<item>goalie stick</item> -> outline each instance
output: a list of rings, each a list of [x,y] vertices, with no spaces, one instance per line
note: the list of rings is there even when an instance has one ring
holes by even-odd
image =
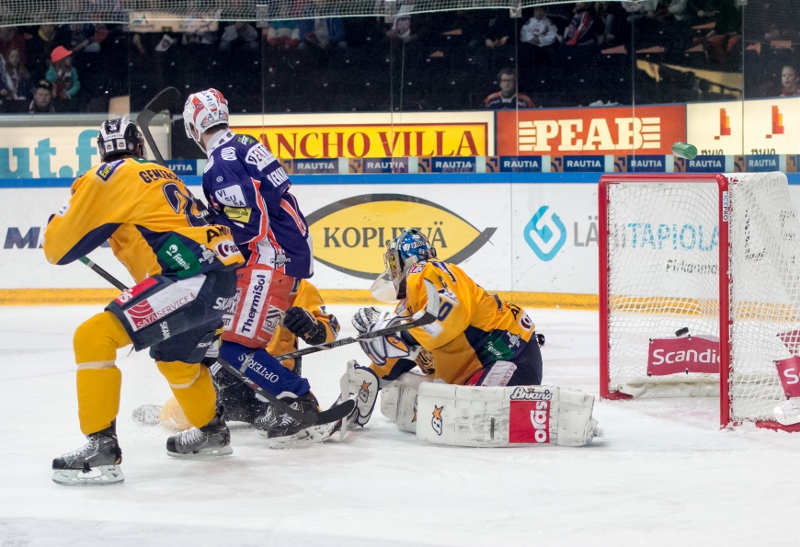
[[[440,304],[440,298],[438,292],[432,282],[426,279],[424,281],[427,294],[427,304],[424,312],[415,314],[411,321],[383,329],[381,329],[371,332],[366,332],[358,336],[340,339],[329,343],[313,346],[292,352],[277,356],[276,360],[293,359],[302,356],[350,344],[364,340],[385,336],[408,330],[412,328],[429,324],[435,321],[438,317]]]
[[[155,157],[157,163],[163,166],[165,162],[154,140],[150,131],[149,124],[156,115],[162,111],[169,109],[180,97],[180,91],[174,87],[167,87],[157,94],[144,108],[137,117],[137,122],[149,146]]]

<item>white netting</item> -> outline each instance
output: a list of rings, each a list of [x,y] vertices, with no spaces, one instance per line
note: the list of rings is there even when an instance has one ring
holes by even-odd
[[[657,377],[647,376],[648,345],[651,338],[673,338],[677,330],[687,327],[692,335],[720,336],[719,275],[719,191],[717,182],[709,178],[701,182],[660,181],[649,184],[611,184],[608,189],[608,290],[609,390],[640,396],[680,396],[713,394],[709,386],[719,382],[719,375],[683,373]],[[800,225],[790,199],[786,177],[781,173],[728,175],[730,207],[729,226],[730,361],[729,395],[731,404],[730,421],[774,421],[773,408],[785,399],[774,362],[792,356],[778,335],[800,328]]]
[[[608,226],[609,232],[609,351],[610,390],[637,396],[671,396],[703,395],[718,389],[718,375],[686,373],[647,377],[647,364],[650,339],[675,337],[678,330],[688,327],[690,335],[719,336],[718,275],[719,234],[718,229],[718,189],[716,184],[678,183],[639,184],[613,184],[609,188]]]
[[[800,226],[789,194],[786,176],[781,173],[730,175],[731,201],[730,235],[731,243],[731,314],[733,318],[731,368],[731,416],[732,420],[774,420],[773,409],[778,402],[785,400],[774,361],[790,357],[789,351],[779,338],[779,334],[800,328],[799,309],[800,297]]]
[[[39,24],[88,23],[129,23],[143,20],[169,22],[191,19],[225,21],[264,21],[272,19],[297,19],[323,17],[391,16],[401,11],[406,14],[469,9],[508,8],[520,9],[537,5],[572,3],[567,0],[424,0],[405,1],[371,0],[307,1],[299,2],[295,0],[228,0],[224,1],[198,0],[96,0],[77,1],[56,0],[3,0],[0,4],[0,27]]]

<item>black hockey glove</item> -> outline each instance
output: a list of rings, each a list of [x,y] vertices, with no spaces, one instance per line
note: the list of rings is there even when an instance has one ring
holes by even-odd
[[[293,306],[288,309],[284,315],[283,324],[285,328],[311,345],[318,345],[324,343],[326,336],[325,327],[314,319],[312,315],[306,310],[299,307]]]

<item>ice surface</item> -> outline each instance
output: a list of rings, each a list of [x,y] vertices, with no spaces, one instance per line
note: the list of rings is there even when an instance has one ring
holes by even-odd
[[[625,546],[732,546],[799,545],[795,524],[800,483],[793,473],[800,451],[800,435],[755,430],[719,431],[716,399],[680,399],[597,403],[594,413],[607,437],[586,448],[526,447],[507,449],[474,449],[425,445],[388,422],[377,412],[366,429],[350,435],[343,443],[332,442],[302,450],[268,450],[261,435],[239,424],[232,427],[234,456],[216,461],[181,461],[165,456],[166,428],[136,426],[129,415],[140,404],[164,402],[170,389],[146,354],[120,352],[123,386],[118,430],[124,455],[125,484],[105,487],[69,488],[51,483],[51,458],[83,445],[77,421],[71,342],[74,328],[101,307],[86,307],[2,307],[0,315],[0,546],[211,546],[397,546],[426,545]],[[545,333],[545,383],[575,387],[598,393],[596,313],[555,310],[530,310],[539,330]],[[338,393],[338,382],[348,358],[364,358],[356,344],[305,358],[304,371],[321,402],[328,406]],[[329,306],[342,322],[344,336],[355,334],[348,321],[355,307]]]

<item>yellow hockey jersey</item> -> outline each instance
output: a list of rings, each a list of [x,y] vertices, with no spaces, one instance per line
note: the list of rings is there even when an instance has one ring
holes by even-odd
[[[432,281],[440,296],[440,307],[437,320],[428,325],[411,329],[406,332],[433,357],[432,370],[429,374],[450,384],[465,384],[475,373],[499,360],[513,361],[521,354],[528,343],[537,343],[534,334],[535,326],[526,312],[516,305],[503,301],[495,294],[490,294],[478,285],[457,266],[437,261],[428,261],[415,264],[407,274],[407,298],[397,306],[409,316],[424,309],[428,303],[424,280]],[[389,359],[385,365],[370,365],[378,377],[390,381],[419,364],[406,359]]]
[[[70,201],[53,216],[44,233],[43,251],[51,264],[68,264],[80,258],[109,240],[113,253],[126,267],[138,284],[148,276],[161,274],[169,278],[184,278],[221,268],[236,267],[245,262],[227,227],[208,224],[201,216],[197,202],[183,182],[169,169],[143,159],[129,157],[94,167],[73,182]]]
[[[334,315],[327,313],[324,303],[316,287],[305,279],[301,279],[294,301],[292,305],[302,308],[310,313],[316,321],[324,325],[326,335],[324,343],[328,343],[336,340],[340,327],[339,323]],[[275,331],[271,340],[266,349],[269,354],[275,356],[295,351],[298,347],[297,337],[287,329],[280,325]],[[280,362],[291,371],[295,369],[295,359],[287,359]]]

